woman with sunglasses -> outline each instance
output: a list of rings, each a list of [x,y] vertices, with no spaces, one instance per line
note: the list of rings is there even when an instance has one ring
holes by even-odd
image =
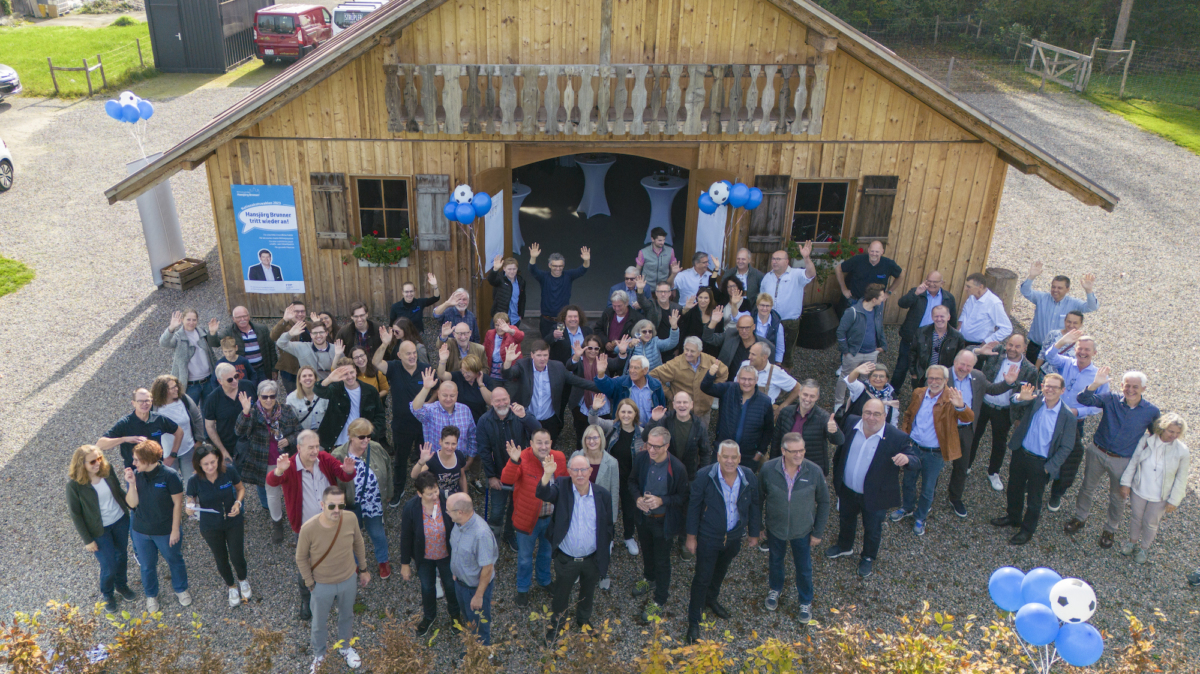
[[[69,481],[66,488],[67,502],[72,522],[83,540],[85,550],[94,554],[100,566],[100,587],[107,613],[117,612],[116,594],[129,601],[136,597],[128,586],[127,569],[130,521],[125,491],[99,448],[93,445],[82,445],[74,451],[68,469]]]
[[[617,374],[613,372],[599,373],[596,359],[605,346],[600,335],[590,334],[584,338],[581,346],[573,348],[574,354],[567,368],[578,376],[590,381],[601,374],[610,375]],[[596,394],[578,387],[573,387],[568,402],[576,431],[576,447],[582,447],[583,432],[588,426],[588,416],[592,411],[592,407]],[[611,407],[606,403],[596,411],[598,417],[611,417]],[[619,362],[613,359],[617,364],[619,368]]]
[[[256,401],[244,392],[237,394],[242,410],[235,424],[236,435],[247,442],[241,443],[245,448],[236,459],[243,481],[257,486],[260,503],[266,503],[272,519],[272,543],[279,544],[283,543],[284,532],[282,519],[284,515],[282,487],[271,487],[266,484],[266,473],[274,468],[280,455],[288,456],[295,453],[296,435],[302,430],[295,413],[289,405],[279,403],[279,387],[274,380],[264,380],[258,384]]]
[[[351,422],[348,429],[348,441],[334,450],[331,455],[344,462],[347,457],[353,457],[357,469],[352,482],[339,482],[346,494],[346,502],[359,520],[372,542],[381,580],[391,576],[388,540],[383,521],[384,504],[390,501],[392,494],[392,459],[385,448],[371,439],[374,428],[370,420],[359,418]]]
[[[668,339],[659,339],[654,323],[644,319],[638,322],[634,327],[633,341],[627,342],[623,338],[618,344],[618,357],[624,361],[624,371],[628,373],[628,364],[633,356],[641,355],[646,357],[649,363],[647,372],[663,364],[662,353],[671,351],[679,344],[680,332],[678,326],[680,315],[679,309],[675,309],[669,316],[669,320],[671,328]]]
[[[186,484],[185,493],[188,511],[198,515],[200,532],[213,554],[219,573],[226,585],[229,606],[234,607],[251,598],[251,589],[247,579],[247,567],[245,555],[243,505],[245,489],[237,469],[231,465],[226,465],[221,454],[214,446],[204,443],[196,448],[192,457],[194,473]]]
[[[571,457],[584,456],[588,461],[591,470],[590,477],[591,483],[606,489],[611,496],[611,510],[615,527],[621,490],[620,471],[616,458],[605,450],[607,444],[604,432],[600,425],[588,425],[584,431],[581,445],[582,449],[576,451]],[[610,578],[606,577],[599,581],[599,587],[603,590],[610,590]]]

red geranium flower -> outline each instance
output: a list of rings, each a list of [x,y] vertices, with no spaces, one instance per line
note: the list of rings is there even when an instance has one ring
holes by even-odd
[[[860,254],[864,252],[863,249],[864,248],[859,248],[858,251]]]
[[[377,230],[373,230],[372,234],[375,235],[379,234],[378,233]]]
[[[832,253],[833,256],[838,256],[842,253],[840,253],[840,249],[835,249]]]
[[[400,251],[402,247],[398,246],[396,247],[396,251]]]

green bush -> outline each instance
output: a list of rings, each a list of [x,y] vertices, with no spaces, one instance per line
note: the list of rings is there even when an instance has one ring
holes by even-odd
[[[121,16],[116,19],[110,26],[121,27],[132,26],[138,24],[139,22],[132,18],[128,16]]]

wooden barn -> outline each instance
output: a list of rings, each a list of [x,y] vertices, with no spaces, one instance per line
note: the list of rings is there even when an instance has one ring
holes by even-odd
[[[1087,205],[1112,211],[1118,198],[986,115],[810,0],[393,0],[247,96],[154,162],[106,191],[110,202],[130,200],[182,169],[206,168],[228,303],[247,305],[254,315],[280,315],[291,295],[245,293],[230,185],[289,185],[294,187],[308,303],[346,316],[353,301],[365,300],[377,316],[399,298],[403,282],[422,283],[427,270],[436,273],[445,289],[469,287],[487,236],[485,218],[475,220],[473,242],[441,213],[456,183],[499,196],[504,215],[503,250],[511,250],[514,232],[510,202],[514,171],[559,157],[599,152],[646,158],[676,167],[688,175],[676,250],[687,261],[696,247],[697,197],[713,180],[731,179],[762,187],[765,202],[734,228],[725,253],[747,245],[763,269],[772,250],[819,231],[881,240],[914,284],[929,270],[940,269],[956,293],[968,274],[984,270],[1008,167],[1039,176]],[[385,219],[389,236],[406,227],[416,243],[407,268],[381,268],[344,264],[353,242]],[[836,280],[809,289],[809,302],[836,295]],[[480,316],[489,314],[489,288],[483,283],[477,299]],[[593,242],[593,256],[605,255],[604,238]]]

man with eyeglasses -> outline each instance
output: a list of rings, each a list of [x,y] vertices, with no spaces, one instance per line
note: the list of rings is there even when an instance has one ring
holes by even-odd
[[[637,582],[632,592],[633,598],[641,597],[653,591],[653,597],[646,602],[642,615],[643,622],[649,622],[652,617],[660,615],[669,597],[671,573],[671,552],[673,539],[685,530],[689,485],[687,471],[683,464],[669,452],[671,433],[661,426],[650,430],[641,450],[636,453],[626,487],[635,500],[638,532],[643,560],[643,578]]]
[[[237,419],[242,413],[242,405],[238,399],[239,393],[243,393],[252,398],[257,398],[257,387],[248,380],[238,380],[234,367],[226,362],[217,365],[214,371],[218,386],[206,398],[202,407],[207,438],[222,454],[225,461],[229,462],[233,461],[232,456],[236,451],[238,439],[235,430]]]
[[[330,610],[336,605],[338,612],[338,639],[344,646],[338,650],[351,669],[357,669],[362,661],[351,644],[356,586],[366,587],[372,576],[365,566],[365,546],[359,523],[353,512],[347,512],[344,490],[335,484],[322,489],[320,500],[320,512],[301,527],[295,553],[295,560],[304,584],[311,594],[310,608],[315,618],[311,624],[310,645],[314,658],[311,671],[317,671],[324,659],[328,637],[327,623]]]
[[[442,324],[439,337],[440,342],[448,346],[448,358],[445,364],[445,372],[458,372],[462,361],[469,355],[475,355],[481,363],[490,363],[491,359],[482,343],[471,342],[471,328],[465,323],[452,324],[448,322]]]
[[[381,343],[377,324],[369,318],[367,306],[362,302],[356,302],[351,305],[351,322],[339,329],[335,342],[340,340],[346,353],[352,353],[354,348],[362,348],[366,354],[374,354],[378,349]]]
[[[717,359],[731,372],[736,371],[739,366],[749,358],[750,347],[757,343],[762,343],[771,348],[771,343],[755,333],[755,319],[749,313],[738,317],[735,328],[727,328],[724,332],[716,333],[715,328],[723,319],[723,314],[719,307],[712,312],[712,320],[705,326],[702,337],[704,342],[719,348]]]
[[[1093,383],[1098,371],[1093,361],[1097,353],[1095,338],[1084,334],[1078,329],[1065,335],[1054,344],[1054,350],[1048,354],[1048,361],[1064,379],[1065,385],[1061,398],[1068,410],[1072,412],[1076,420],[1076,430],[1073,449],[1062,465],[1052,484],[1046,508],[1053,512],[1060,510],[1062,497],[1073,484],[1084,455],[1082,440],[1084,424],[1087,417],[1100,414],[1103,409],[1078,402],[1078,396]],[[1060,353],[1063,346],[1073,343],[1076,347],[1074,358]],[[1095,390],[1098,396],[1107,396],[1110,386],[1106,383]]]
[[[274,340],[270,339],[270,331],[264,324],[251,320],[250,313],[246,307],[238,305],[231,312],[232,324],[217,332],[211,328],[206,338],[210,346],[215,349],[221,349],[221,338],[232,335],[237,345],[238,354],[246,358],[256,370],[258,380],[273,378],[277,356]]]
[[[464,323],[471,328],[471,341],[482,343],[482,334],[479,329],[477,320],[474,312],[470,310],[470,295],[464,288],[457,288],[444,303],[433,308],[432,313],[439,325],[449,324],[454,325]]]
[[[281,320],[276,323],[271,330],[269,339],[276,344],[278,350],[276,368],[280,375],[287,393],[291,393],[296,387],[296,374],[300,366],[297,357],[283,348],[278,342],[283,335],[292,331],[295,326],[301,326],[294,333],[289,335],[289,341],[300,343],[308,343],[312,341],[309,331],[313,324],[308,320],[306,306],[302,301],[293,301],[286,309]]]
[[[701,391],[720,400],[716,437],[717,441],[732,440],[738,443],[742,453],[741,465],[756,471],[769,454],[771,441],[773,436],[775,415],[771,400],[757,388],[758,374],[752,366],[744,366],[738,371],[734,382],[717,383],[715,379],[718,370],[716,362],[709,369],[701,384]]]
[[[719,367],[714,381],[720,383],[728,380],[729,372],[728,367],[722,362],[710,355],[703,353],[703,343],[699,337],[690,336],[683,340],[683,353],[651,371],[651,376],[662,383],[665,391],[673,401],[679,392],[688,392],[692,401],[692,413],[706,433],[709,426],[713,397],[701,391],[700,385],[705,375],[714,363]]]
[[[184,435],[183,430],[170,418],[152,412],[152,396],[146,388],[139,388],[134,391],[132,402],[133,411],[120,419],[95,443],[101,451],[106,451],[119,444],[124,467],[129,468],[133,466],[133,447],[139,443],[149,439],[162,445],[162,436],[166,434],[173,435],[174,439],[170,446],[174,448],[180,447]],[[173,467],[174,457],[166,454],[161,461],[168,467]]]
[[[419,328],[423,328],[423,313],[425,308],[437,305],[440,300],[437,277],[430,271],[426,276],[427,283],[431,289],[431,296],[424,298],[417,298],[417,286],[411,282],[405,282],[402,287],[402,299],[391,306],[389,313],[389,323],[394,323],[397,318],[402,317],[408,318]]]
[[[933,324],[933,309],[938,306],[945,306],[948,312],[947,324],[954,324],[957,308],[957,301],[951,293],[943,288],[943,276],[939,271],[935,270],[930,272],[921,284],[911,289],[897,300],[897,306],[908,311],[900,329],[900,340],[897,363],[891,381],[892,387],[898,391],[902,388],[910,366],[912,345],[920,328]],[[941,326],[941,334],[945,335],[945,326]]]
[[[784,364],[789,363],[798,335],[799,318],[803,310],[804,296],[804,287],[816,276],[816,267],[811,259],[812,241],[807,241],[800,248],[803,265],[799,268],[791,268],[791,258],[786,250],[776,250],[771,257],[771,271],[765,274],[760,284],[760,293],[766,293],[772,297],[775,309],[781,318],[784,331],[785,345]]]
[[[885,406],[880,400],[872,399],[864,404],[861,417],[847,414],[842,429],[845,439],[837,451],[834,466],[834,483],[839,502],[839,531],[837,543],[826,550],[826,559],[852,556],[859,518],[863,521],[863,542],[857,574],[861,577],[869,577],[878,554],[882,536],[882,525],[889,509],[898,507],[901,503],[901,494],[898,481],[901,469],[918,470],[922,460],[912,451],[910,437],[885,421]]]
[[[701,287],[708,287],[713,277],[719,274],[719,270],[709,270],[709,255],[701,250],[693,254],[693,267],[682,271],[678,270],[678,263],[671,265],[674,277],[672,286],[678,293],[678,302],[685,305],[691,297],[695,296]],[[656,286],[656,296],[658,292],[658,286]]]
[[[632,302],[631,306],[640,310],[639,299],[645,286],[645,277],[640,275],[637,266],[630,266],[625,269],[623,281],[616,284],[611,287],[608,293],[610,297],[617,291],[624,291]],[[610,298],[607,307],[612,308],[612,302]]]
[[[672,289],[670,285],[664,282],[658,284],[654,292],[654,298],[646,303],[642,312],[645,318],[655,325],[656,335],[659,339],[668,339],[672,328],[669,318],[675,312],[683,313],[680,305],[671,299]]]
[[[811,606],[814,596],[812,577],[811,548],[822,542],[830,507],[830,500],[824,473],[815,463],[805,460],[805,444],[800,433],[784,434],[782,441],[782,456],[767,461],[759,475],[766,543],[769,549],[769,589],[765,602],[766,609],[776,611],[779,598],[784,588],[784,564],[789,547],[792,553],[799,606],[797,621],[804,626],[811,622]],[[836,423],[831,416],[825,428],[830,432],[837,431]]]
[[[321,514],[325,507],[323,501],[327,488],[337,486],[339,481],[353,483],[357,467],[353,456],[348,456],[341,462],[321,449],[319,437],[315,431],[305,430],[297,435],[297,445],[294,455],[283,453],[277,462],[273,471],[267,473],[266,480],[269,487],[283,487],[284,503],[290,525],[297,535],[301,532],[302,526]],[[300,619],[311,620],[313,616],[311,598],[311,578],[305,578],[302,572],[297,574],[300,595]],[[366,563],[365,549],[360,539],[357,558],[364,567]],[[297,558],[301,553],[302,546],[297,545]],[[328,542],[317,556],[323,553],[328,546]],[[323,647],[317,654],[324,655]]]
[[[462,492],[450,496],[446,502],[446,509],[455,525],[450,534],[451,568],[455,583],[454,589],[464,620],[478,635],[483,645],[490,646],[492,625],[491,604],[494,586],[495,564],[498,557],[498,550],[494,535],[484,519],[476,514],[470,497]]]
[[[512,487],[503,485],[501,475],[509,460],[507,445],[510,441],[521,447],[529,445],[532,434],[540,429],[540,423],[520,405],[512,403],[510,395],[504,387],[497,387],[492,393],[491,408],[481,416],[477,424],[477,454],[480,458],[489,489],[485,506],[487,520],[497,537],[503,539],[513,551],[518,551],[512,520]]]
[[[1041,388],[1041,395],[1037,395],[1033,384],[1024,384],[1020,393],[1014,399],[1012,406],[1024,412],[1021,421],[1009,442],[1011,452],[1006,514],[989,521],[995,527],[1015,527],[1020,530],[1009,540],[1010,545],[1020,546],[1028,543],[1036,531],[1042,508],[1042,499],[1047,481],[1058,478],[1063,465],[1076,443],[1076,430],[1075,417],[1064,399],[1065,381],[1061,375],[1051,374],[1044,378]]]
[[[308,324],[297,320],[284,332],[276,338],[276,345],[280,352],[279,368],[282,376],[286,374],[284,356],[295,364],[296,371],[303,366],[313,367],[318,380],[328,377],[333,368],[333,363],[343,355],[344,348],[341,342],[331,345],[328,340],[328,330],[322,323]],[[295,389],[295,373],[291,377],[291,387],[287,389],[289,394]],[[288,377],[283,377],[286,387]]]
[[[590,266],[590,248],[584,247],[580,248],[581,266],[565,272],[565,259],[561,253],[552,253],[549,258],[549,273],[536,266],[536,261],[541,251],[540,245],[536,242],[529,245],[530,256],[529,267],[531,273],[541,286],[541,307],[540,331],[543,339],[549,339],[556,326],[556,319],[561,310],[570,303],[573,282],[585,274]]]
[[[611,494],[604,488],[591,483],[591,466],[586,456],[576,455],[567,463],[568,477],[557,477],[558,465],[552,456],[542,461],[543,474],[536,490],[536,497],[553,505],[553,520],[548,535],[553,551],[555,580],[552,590],[552,623],[546,634],[548,640],[553,639],[562,628],[574,585],[578,581],[580,586],[575,615],[576,629],[590,624],[596,588],[601,578],[607,577],[614,530]]]
[[[596,324],[594,332],[600,335],[605,343],[605,351],[610,354],[616,354],[618,344],[623,337],[632,335],[633,329],[637,322],[643,318],[641,313],[631,307],[630,302],[631,295],[627,295],[622,289],[610,294],[610,306],[602,314]]]

